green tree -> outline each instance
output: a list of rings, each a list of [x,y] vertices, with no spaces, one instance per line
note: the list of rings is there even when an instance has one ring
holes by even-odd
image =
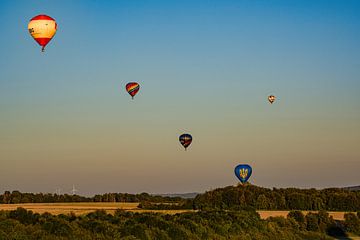
[[[305,218],[304,214],[300,211],[296,210],[297,211],[290,211],[287,216],[288,218],[292,218],[299,224],[300,230],[305,230],[306,226]]]
[[[353,213],[346,213],[344,216],[345,220],[344,222],[346,230],[353,233],[358,234],[360,234],[360,219]]]
[[[312,209],[315,210],[320,210],[324,209],[324,204],[322,199],[318,197],[317,197],[313,200]]]
[[[3,197],[3,203],[5,204],[9,204],[11,199],[11,195],[10,191],[5,191]]]
[[[260,194],[258,198],[257,197],[256,205],[257,209],[264,210],[269,208],[269,202],[267,198],[264,194]]]
[[[312,213],[308,213],[305,218],[306,220],[306,229],[309,231],[319,231],[318,217],[317,215]]]
[[[301,193],[291,193],[293,194],[289,194],[287,200],[287,204],[289,209],[303,210],[307,210],[306,204],[307,206],[306,199],[306,195]]]
[[[9,212],[9,216],[10,218],[18,220],[20,223],[27,224],[32,224],[36,223],[38,219],[37,215],[33,215],[33,213],[32,211],[28,211],[25,209],[20,207],[15,210]]]
[[[332,221],[330,220],[329,215],[326,211],[322,210],[317,213],[318,219],[319,228],[321,232],[326,232],[326,231],[331,224],[332,226]]]
[[[70,225],[66,220],[56,217],[51,217],[51,218],[45,221],[42,225],[43,229],[47,232],[54,235],[67,237],[72,235],[72,230]]]
[[[21,203],[21,196],[22,194],[18,191],[13,191],[11,194],[11,198],[10,203],[17,204],[17,203]]]

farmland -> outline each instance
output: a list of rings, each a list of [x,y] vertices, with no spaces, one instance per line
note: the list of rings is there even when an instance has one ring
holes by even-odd
[[[61,195],[46,193],[22,193],[18,191],[6,191],[0,197],[0,239],[18,239],[18,235],[22,234],[30,239],[107,239],[221,239],[225,237],[229,239],[238,239],[239,235],[250,237],[257,236],[253,239],[273,239],[274,234],[280,239],[333,239],[332,237],[339,239],[357,239],[360,233],[360,192],[343,189],[297,189],[293,188],[281,189],[269,189],[252,185],[239,185],[215,189],[196,196],[192,199],[185,199],[178,197],[159,196],[146,193],[135,194],[121,193],[112,193],[98,194],[92,197],[65,194]]]
[[[81,203],[34,203],[12,204],[0,204],[0,210],[14,210],[20,207],[27,209],[40,214],[47,212],[55,215],[64,214],[68,214],[73,213],[77,215],[81,215],[96,211],[97,210],[104,210],[108,213],[113,214],[117,209],[121,209],[125,211],[142,213],[147,212],[151,212],[167,214],[174,214],[186,212],[192,212],[196,210],[154,210],[142,209],[138,207],[140,203],[134,202],[116,202],[112,203],[102,202],[98,203],[90,202],[83,202]],[[261,211],[257,211],[262,219],[266,219],[269,217],[287,217],[289,211]],[[344,214],[347,212],[329,212],[329,216],[333,217],[334,220],[344,220]],[[310,212],[318,212],[316,211],[302,211],[305,215]]]
[[[266,219],[270,217],[284,217],[286,218],[289,212],[290,211],[257,211],[262,219]],[[347,212],[328,212],[330,217],[331,217],[335,220],[344,220],[344,214]],[[302,211],[303,214],[306,215],[309,213],[316,213],[319,211]]]
[[[173,214],[192,211],[193,210],[149,210],[138,208],[139,203],[133,202],[120,202],[108,203],[100,202],[102,203],[91,202],[87,203],[81,202],[83,203],[34,203],[12,204],[0,204],[0,210],[14,210],[20,207],[24,208],[40,214],[47,212],[54,215],[65,214],[73,213],[77,215],[81,215],[96,211],[97,210],[104,210],[108,213],[113,214],[117,209],[121,209],[126,211],[135,212],[154,212],[168,214]]]

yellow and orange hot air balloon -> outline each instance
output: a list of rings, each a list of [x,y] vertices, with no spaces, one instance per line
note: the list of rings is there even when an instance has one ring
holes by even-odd
[[[29,32],[36,42],[41,46],[42,46],[42,52],[44,52],[45,46],[48,44],[55,34],[57,29],[57,25],[56,21],[52,18],[46,15],[39,15],[34,17],[29,21],[28,28]]]

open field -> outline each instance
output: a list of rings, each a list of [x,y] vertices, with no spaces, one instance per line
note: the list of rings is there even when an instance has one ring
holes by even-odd
[[[72,212],[78,215],[86,214],[98,210],[104,210],[112,215],[117,209],[122,209],[126,211],[137,212],[155,212],[167,214],[173,214],[192,211],[190,210],[147,210],[138,208],[139,203],[115,202],[117,203],[103,203],[101,202],[97,203],[91,202],[89,203],[35,203],[13,204],[0,204],[0,210],[14,210],[20,207],[27,209],[40,214],[47,212],[55,215],[62,214],[68,214]]]
[[[193,210],[149,210],[137,208],[139,203],[96,203],[90,202],[92,203],[39,203],[17,204],[0,204],[0,210],[14,210],[19,207],[22,207],[28,210],[41,214],[46,212],[57,215],[60,214],[68,214],[72,212],[77,215],[86,214],[98,210],[104,210],[112,214],[118,209],[122,209],[126,211],[137,212],[154,212],[168,214],[172,214],[188,212]],[[269,217],[274,217],[281,216],[286,217],[289,211],[257,211],[262,219],[265,219]],[[336,220],[344,220],[344,212],[329,212],[329,215],[333,217]],[[301,211],[305,214],[311,211]]]
[[[287,217],[289,211],[263,211],[259,210],[257,211],[262,219],[265,219],[271,217],[276,217],[280,216]],[[347,212],[328,212],[330,216],[331,216],[336,220],[344,220],[344,214]],[[310,212],[312,212],[316,213],[318,211],[302,211],[304,215],[305,215]]]
[[[96,203],[90,202],[92,203],[35,203],[13,204],[0,204],[0,210],[14,210],[19,207],[26,208],[24,209],[30,210],[36,213],[40,213],[41,214],[46,212],[57,215],[60,214],[68,214],[74,212],[76,215],[87,214],[87,213],[102,209],[110,213],[112,213],[117,209],[130,210],[134,210],[138,209],[138,203]]]
[[[192,210],[150,210],[142,209],[138,208],[139,203],[118,202],[114,203],[92,202],[87,203],[35,203],[13,204],[0,204],[0,210],[14,210],[19,207],[27,209],[40,214],[47,212],[55,215],[62,214],[68,214],[72,212],[78,215],[86,214],[98,210],[104,210],[112,215],[117,209],[122,209],[126,211],[137,212],[154,212],[166,214],[173,214],[194,211]],[[272,217],[281,216],[286,217],[289,211],[261,211],[257,211],[262,219],[267,219],[265,218]],[[336,220],[344,220],[344,212],[329,212],[329,215],[333,217]],[[310,211],[301,211],[306,214]]]

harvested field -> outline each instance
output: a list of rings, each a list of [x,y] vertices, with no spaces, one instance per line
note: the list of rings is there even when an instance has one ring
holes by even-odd
[[[112,215],[117,209],[122,209],[126,211],[136,212],[140,213],[149,212],[153,212],[167,214],[174,214],[188,212],[192,212],[195,210],[150,210],[138,208],[139,203],[118,202],[114,203],[104,203],[91,202],[87,203],[35,203],[13,204],[0,204],[0,210],[14,210],[20,207],[27,209],[40,214],[47,212],[55,215],[62,214],[68,214],[72,212],[78,215],[86,214],[98,210],[104,210]],[[262,219],[265,219],[269,217],[276,217],[281,216],[286,217],[289,211],[262,211],[257,211]],[[344,216],[345,212],[329,212],[329,215],[333,217],[336,220],[344,220]],[[302,211],[305,215],[309,212],[317,212],[315,211]]]
[[[84,214],[98,210],[114,211],[117,209],[129,210],[134,209],[138,209],[138,203],[28,203],[24,204],[0,204],[0,210],[14,210],[19,207],[26,208],[24,209],[30,210],[36,213],[44,213],[46,212],[57,215],[60,214],[67,214],[73,212],[78,215]]]
[[[265,219],[269,217],[276,217],[281,216],[286,218],[289,212],[290,211],[257,211],[262,219]],[[328,212],[330,216],[331,216],[336,220],[344,220],[344,214],[347,212]],[[303,211],[301,212],[305,215],[310,212],[312,212],[316,213],[318,211]]]
[[[86,214],[98,210],[104,210],[112,215],[117,209],[134,212],[154,212],[168,214],[173,214],[192,211],[190,210],[146,210],[138,208],[139,203],[127,203],[123,202],[109,203],[96,203],[92,202],[90,203],[41,203],[7,204],[0,204],[0,210],[14,210],[20,207],[27,209],[40,214],[47,212],[55,215],[64,214],[68,214],[72,212],[78,215]]]

